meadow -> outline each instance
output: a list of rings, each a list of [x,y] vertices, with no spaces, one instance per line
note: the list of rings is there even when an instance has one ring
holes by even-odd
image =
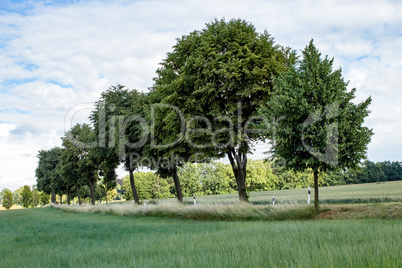
[[[79,214],[48,208],[7,211],[0,212],[0,267],[400,267],[401,261],[402,224],[400,219],[387,220],[373,219],[290,221],[205,221],[151,217],[126,217],[111,215],[83,213]]]
[[[402,181],[393,181],[389,182],[371,183],[324,187],[319,187],[319,199],[322,204],[357,203],[393,202],[402,202]],[[295,203],[306,204],[307,200],[307,189],[288,189],[286,190],[264,191],[249,193],[249,201],[254,204],[268,204],[272,203],[272,197],[275,196],[275,204],[293,204]],[[196,197],[198,202],[204,203],[215,202],[229,203],[238,201],[238,196],[236,192],[235,194],[229,194],[209,196],[202,196]],[[183,199],[189,203],[193,202],[193,197],[187,197]],[[311,188],[311,200],[314,200],[314,190]]]
[[[311,206],[300,204],[271,206],[267,205],[250,205],[240,208],[236,213],[235,204],[220,205],[216,200],[230,200],[230,195],[203,198],[214,204],[184,205],[175,217],[169,217],[176,207],[167,201],[156,214],[141,215],[144,211],[151,210],[152,205],[138,206],[128,203],[92,207],[88,206],[79,209],[102,209],[96,213],[80,213],[64,210],[67,206],[54,208],[49,206],[44,208],[4,211],[0,211],[0,267],[402,267],[402,204],[398,202],[391,203],[339,204],[324,204],[320,215],[309,215]],[[267,215],[265,219],[252,218],[228,219],[203,219],[183,218],[186,210],[214,208],[216,212],[218,206],[232,207],[233,215],[254,210],[259,215]],[[381,187],[386,187],[385,193],[379,194],[378,198],[384,198],[390,184],[372,184],[365,191],[358,187],[350,190],[360,199],[369,200],[363,193],[359,197],[358,192],[380,191]],[[398,191],[389,194],[397,199],[401,191],[400,184],[391,184]],[[139,214],[132,213],[124,214],[128,206],[138,210]],[[121,213],[106,211],[114,207],[122,207]],[[288,200],[300,190],[289,191]],[[256,199],[263,192],[251,193],[251,197]],[[296,214],[296,219],[289,220],[285,218]],[[297,219],[298,212],[303,211],[301,218]],[[346,187],[338,190],[343,193]]]

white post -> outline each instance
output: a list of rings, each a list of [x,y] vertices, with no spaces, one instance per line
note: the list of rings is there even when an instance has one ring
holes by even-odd
[[[310,201],[311,189],[312,188],[308,187],[308,191],[307,204],[310,204]]]
[[[194,205],[196,205],[196,198],[194,193],[193,195],[194,201]]]
[[[147,202],[147,200],[144,200],[144,206],[146,206]]]
[[[275,200],[273,195],[272,200],[272,205],[276,204],[275,203]]]

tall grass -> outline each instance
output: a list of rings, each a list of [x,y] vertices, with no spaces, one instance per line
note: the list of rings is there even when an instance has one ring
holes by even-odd
[[[172,203],[164,203],[156,205],[137,205],[130,203],[124,203],[120,204],[114,204],[95,206],[84,206],[50,205],[54,208],[66,211],[82,213],[100,213],[124,216],[145,216],[162,217],[192,219],[215,220],[299,220],[312,219],[314,216],[314,211],[312,206],[303,205],[291,206],[277,205],[279,206],[257,206],[249,204],[226,204],[192,205],[184,205]]]
[[[157,205],[136,205],[132,203],[115,203],[113,204],[94,206],[86,206],[50,205],[54,208],[70,212],[81,213],[98,213],[125,216],[141,216],[210,220],[240,221],[248,220],[246,221],[260,220],[264,221],[285,220],[333,219],[370,218],[393,219],[402,219],[402,203],[349,204],[347,205],[323,205],[319,214],[315,214],[312,205],[277,205],[273,206],[269,205],[255,205],[239,203],[237,204],[221,204],[182,205],[175,203],[164,203]]]
[[[383,220],[379,219],[361,220],[276,221],[201,221],[148,217],[125,217],[110,215],[85,213],[79,214],[49,208],[7,211],[0,212],[0,267],[225,267],[401,267],[402,252],[401,248],[402,220]]]

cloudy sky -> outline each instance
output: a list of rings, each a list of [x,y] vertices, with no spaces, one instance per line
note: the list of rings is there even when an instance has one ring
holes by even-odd
[[[369,147],[368,156],[371,161],[402,161],[402,78],[402,4],[398,1],[268,1],[207,0],[201,1],[85,1],[62,0],[54,1],[6,1],[0,0],[0,189],[7,187],[14,190],[25,184],[35,184],[34,172],[37,165],[37,151],[61,145],[60,137],[75,123],[85,122],[92,103],[98,99],[101,92],[118,83],[145,91],[150,87],[158,65],[175,44],[175,39],[194,30],[199,30],[215,18],[242,18],[254,24],[258,32],[266,30],[274,36],[277,43],[294,48],[300,53],[312,37],[323,54],[335,58],[335,67],[342,67],[344,78],[350,81],[350,87],[357,87],[357,102],[372,96],[371,114],[364,124],[374,129],[375,134]]]

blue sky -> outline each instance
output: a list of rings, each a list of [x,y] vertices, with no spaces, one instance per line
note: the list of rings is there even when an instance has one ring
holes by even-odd
[[[252,22],[260,33],[266,30],[274,36],[277,43],[300,51],[313,37],[316,45],[323,54],[335,58],[335,67],[342,67],[344,79],[350,81],[350,88],[357,87],[356,103],[372,96],[371,113],[365,124],[373,129],[375,134],[369,146],[368,156],[371,161],[402,161],[402,107],[402,81],[400,77],[402,70],[402,5],[396,1],[314,1],[310,0],[294,1],[210,1],[0,1],[0,189],[7,187],[13,190],[25,184],[35,184],[34,172],[37,164],[37,151],[61,145],[60,138],[71,124],[67,119],[72,106],[77,112],[73,122],[85,122],[89,110],[88,105],[98,99],[101,92],[118,83],[145,91],[150,87],[158,65],[175,44],[175,39],[194,30],[202,29],[206,23],[216,18],[241,18]],[[260,157],[266,146],[260,143],[255,157]]]

